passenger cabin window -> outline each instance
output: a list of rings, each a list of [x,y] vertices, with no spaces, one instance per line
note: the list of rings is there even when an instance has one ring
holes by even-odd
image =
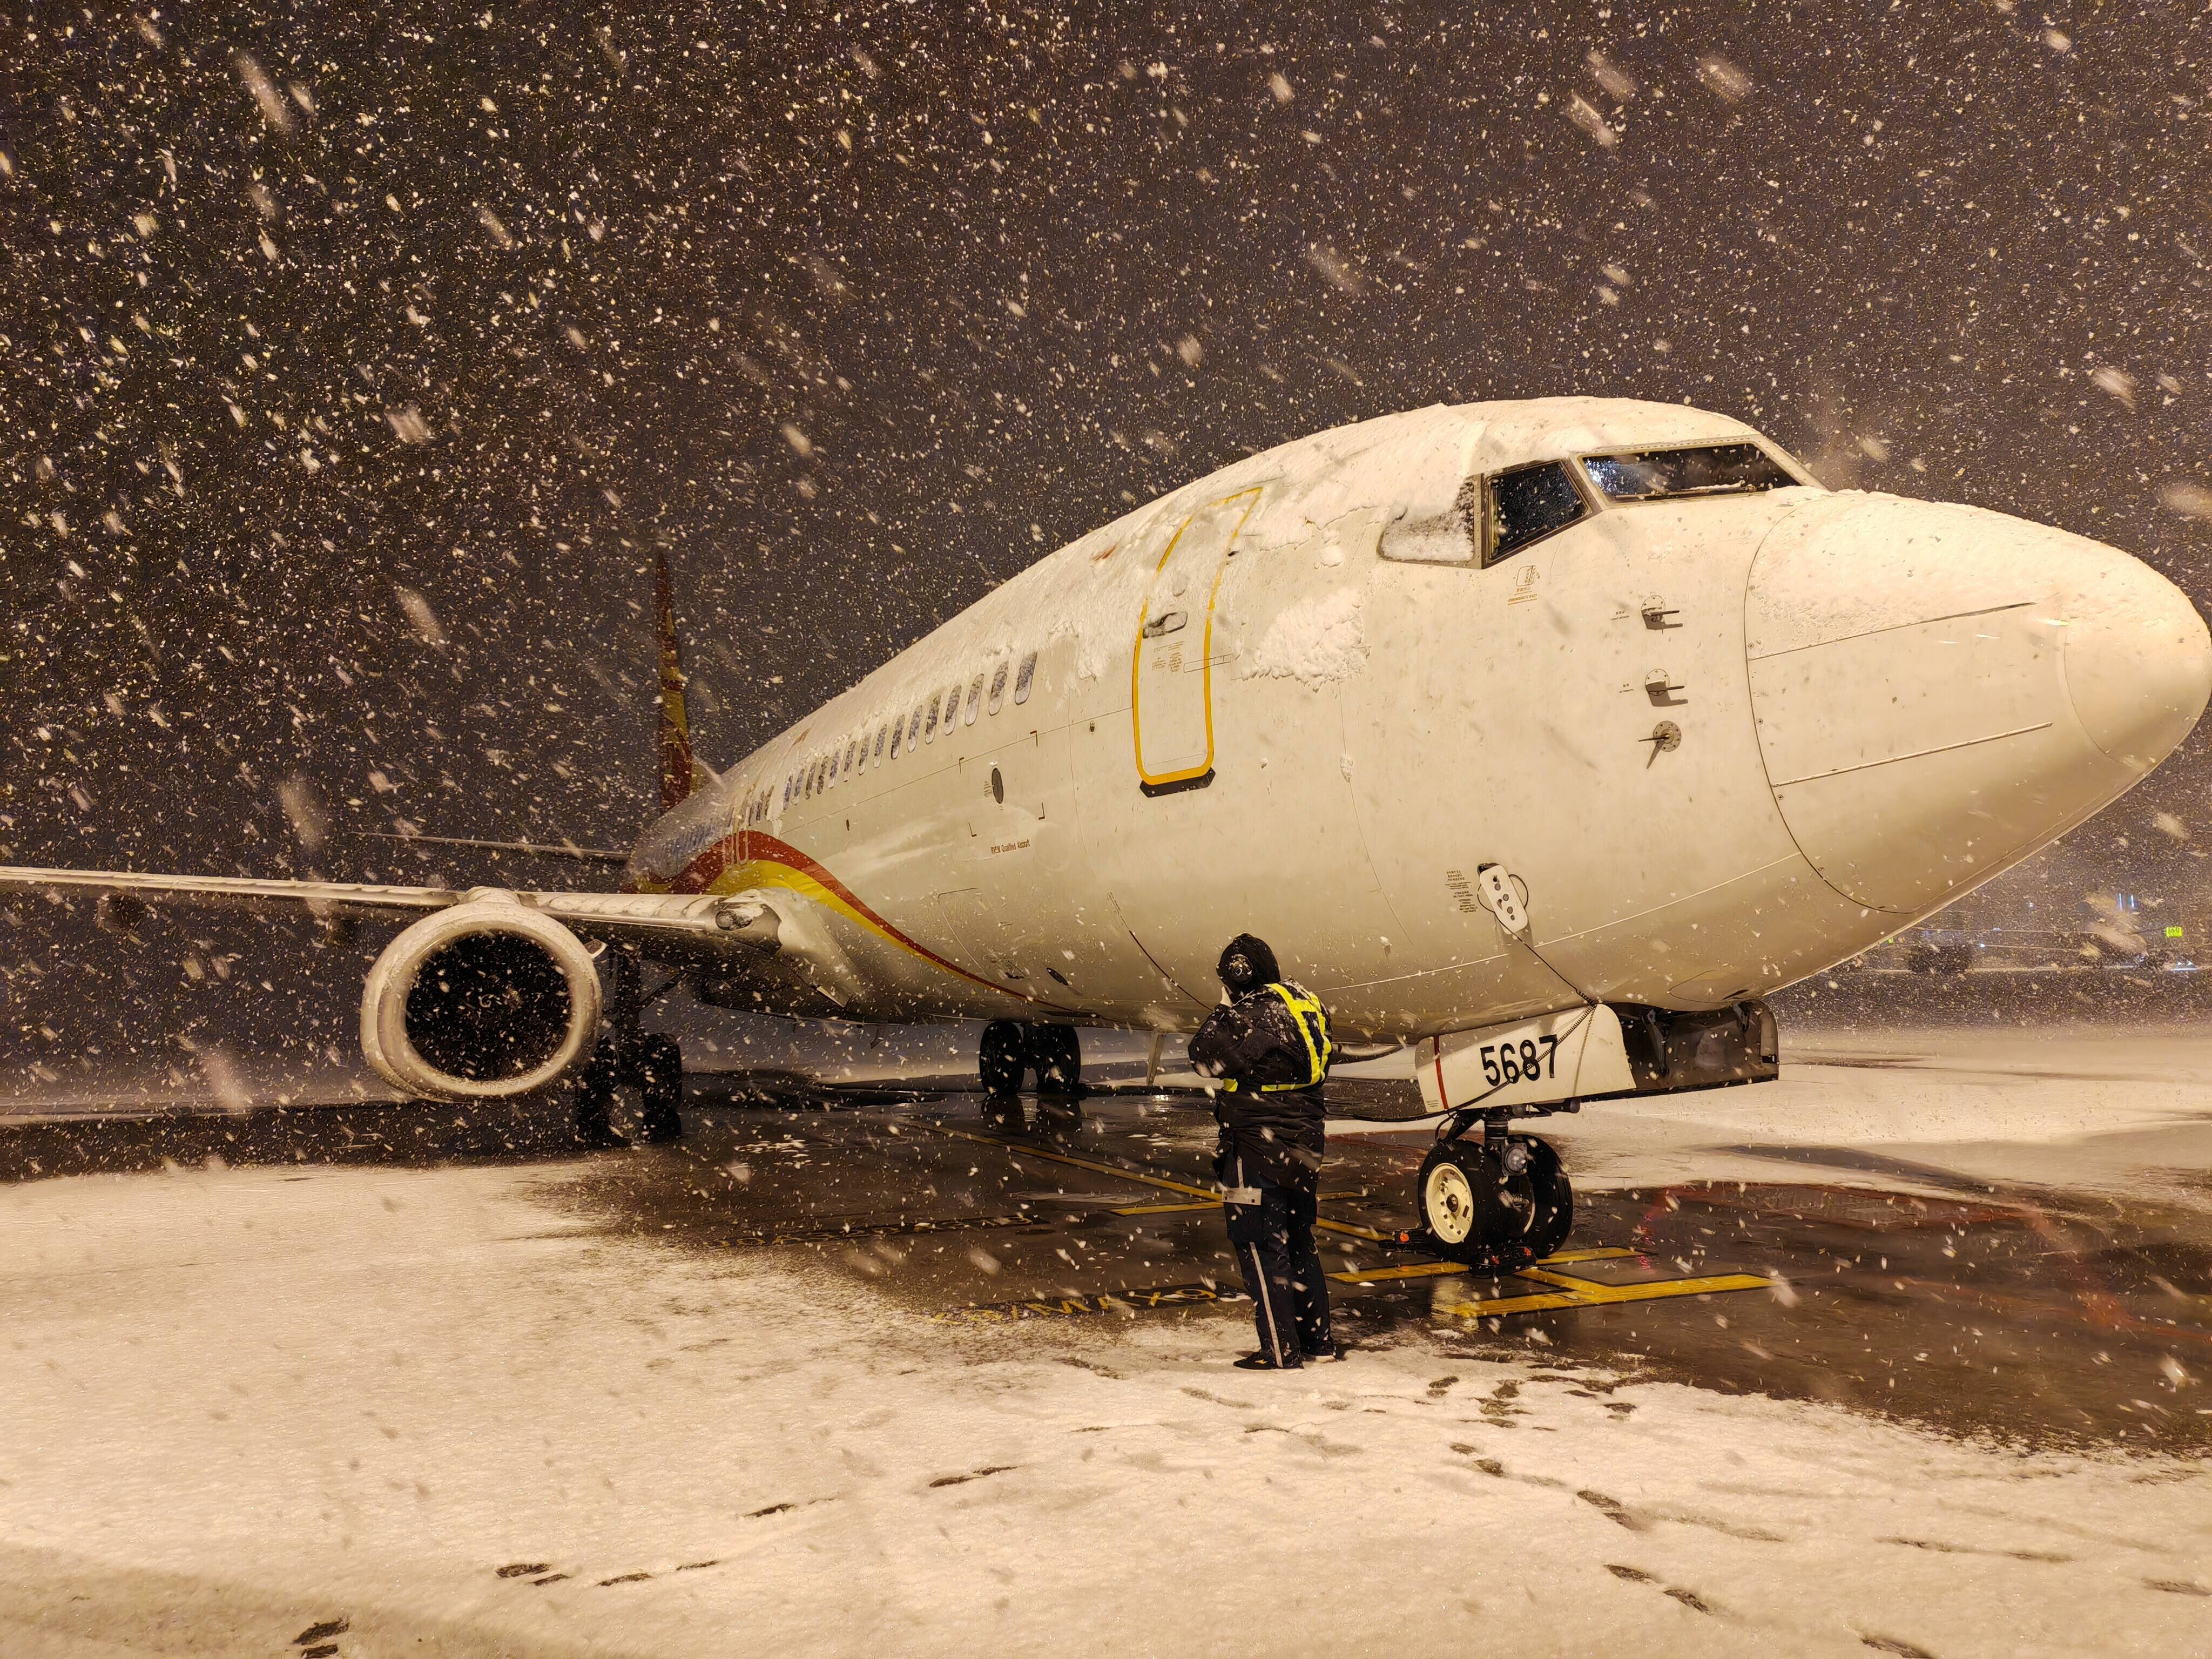
[[[979,714],[985,679],[984,675],[977,674],[969,687],[964,711],[963,722],[969,725],[975,723]]]
[[[944,708],[944,726],[948,735],[953,726],[960,702],[961,690],[959,684],[956,681],[945,690]]]
[[[874,740],[874,757],[879,764],[884,757],[887,733],[890,728],[885,726],[880,726]]]
[[[923,710],[918,704],[913,713],[906,735],[907,747],[910,751],[918,739],[923,718]]]
[[[937,729],[941,696],[933,696],[927,705],[927,718],[923,732],[924,742],[933,742]]]
[[[895,760],[901,751],[904,725],[904,718],[901,717],[892,722],[890,728],[890,741],[889,756]]]
[[[1592,507],[1575,482],[1567,463],[1554,460],[1497,475],[1489,483],[1489,547],[1484,563],[1495,564],[1589,515]]]
[[[1617,501],[1642,501],[1714,495],[1751,493],[1794,486],[1801,481],[1753,443],[1739,442],[1639,451],[1582,458],[1583,468],[1593,484],[1608,498]]]
[[[1030,652],[1021,660],[1016,678],[1013,701],[1018,705],[1025,703],[1030,695],[1037,658],[1036,652]]]
[[[988,705],[988,713],[994,715],[1000,710],[1009,674],[1009,665],[1002,661],[997,667],[991,681]]]

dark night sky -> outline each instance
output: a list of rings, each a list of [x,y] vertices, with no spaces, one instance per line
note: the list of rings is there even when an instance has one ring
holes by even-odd
[[[551,5],[68,9],[15,3],[0,21],[0,855],[13,862],[447,879],[495,873],[362,838],[402,820],[436,833],[626,844],[651,809],[647,548],[666,541],[690,644],[702,754],[725,764],[1059,542],[1241,453],[1343,422],[1438,400],[1589,392],[1691,401],[1754,420],[1829,481],[1997,506],[2130,547],[2209,602],[2207,24],[2183,6],[1812,6],[1195,9],[1107,24],[1042,12],[868,4],[678,6],[648,19]],[[6,921],[0,1079],[66,1077],[86,1056],[172,1062],[192,1032],[305,1060],[349,1044],[362,948],[319,951],[295,926],[168,919],[131,947],[65,915]],[[2197,880],[2194,844],[2150,827],[2160,810],[2201,834],[2205,740],[2075,839],[2074,861],[2165,892]],[[507,865],[506,880],[568,885],[576,870]]]

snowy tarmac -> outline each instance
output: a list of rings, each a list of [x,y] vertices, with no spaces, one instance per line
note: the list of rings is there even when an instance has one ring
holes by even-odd
[[[1426,1130],[1340,1125],[1324,1178],[1327,1258],[1352,1357],[1292,1377],[1231,1370],[1251,1337],[1203,1185],[1210,1120],[1192,1097],[1123,1094],[990,1115],[973,1096],[821,1096],[829,1110],[763,1108],[697,1079],[681,1147],[578,1155],[538,1116],[386,1106],[1,1131],[0,1651],[12,1655],[971,1652],[1304,1653],[1374,1643],[1411,1652],[2055,1654],[2201,1651],[2211,1590],[2212,1043],[2157,1032],[2044,1037],[1889,1034],[1803,1038],[1778,1085],[1590,1109],[1549,1122],[1583,1200],[1569,1249],[1536,1277],[1474,1278],[1366,1237],[1401,1224]]]

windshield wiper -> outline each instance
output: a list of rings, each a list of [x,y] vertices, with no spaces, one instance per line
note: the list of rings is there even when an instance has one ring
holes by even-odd
[[[1671,499],[1728,493],[1753,493],[1756,487],[1747,481],[1740,479],[1710,484],[1666,489],[1643,499]]]

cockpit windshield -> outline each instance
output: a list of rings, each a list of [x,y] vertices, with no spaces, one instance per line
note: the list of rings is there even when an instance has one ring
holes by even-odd
[[[1594,486],[1611,501],[1638,501],[1757,492],[1796,485],[1802,482],[1755,444],[1738,442],[1581,457],[1583,468]]]

